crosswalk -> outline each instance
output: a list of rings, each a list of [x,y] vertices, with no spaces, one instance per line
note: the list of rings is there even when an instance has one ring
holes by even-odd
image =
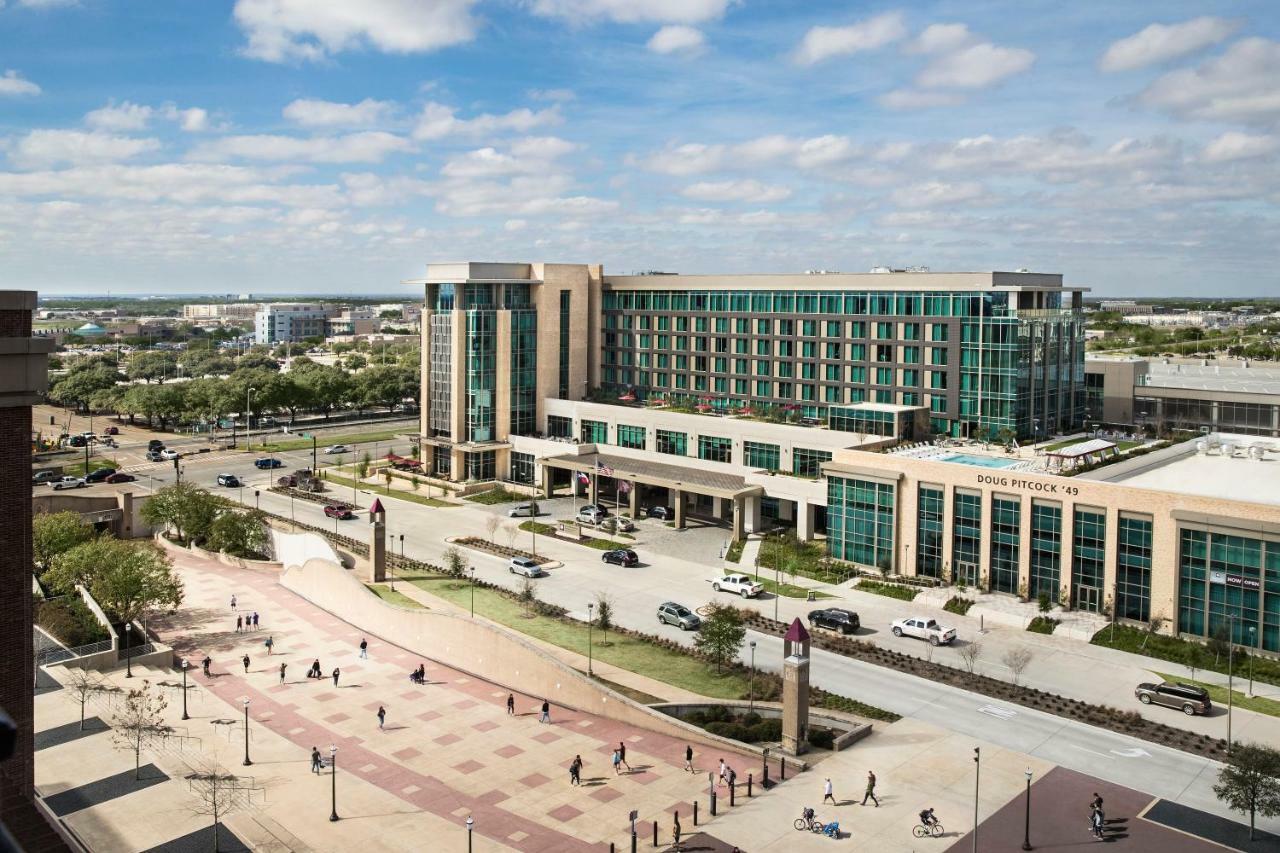
[[[199,464],[223,461],[243,461],[247,459],[255,459],[267,454],[261,453],[247,453],[243,451],[229,450],[222,450],[205,453],[193,453],[185,454],[178,459],[180,467],[195,463]],[[160,470],[173,470],[173,459],[168,461],[146,462],[123,466],[123,470],[133,473]],[[290,467],[287,460],[290,456],[303,451],[290,451],[268,454],[287,461],[285,467],[277,470],[282,471]],[[310,451],[305,451],[309,458]]]

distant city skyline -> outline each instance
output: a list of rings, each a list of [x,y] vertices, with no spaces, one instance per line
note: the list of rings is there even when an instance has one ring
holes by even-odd
[[[818,268],[861,273],[877,265],[1056,272],[1097,298],[1280,294],[1277,206],[1280,191],[1280,10],[1269,0],[1062,5],[1047,0],[901,3],[767,2],[760,0],[360,0],[250,0],[181,4],[125,0],[0,0],[0,263],[6,287],[38,289],[43,295],[202,295],[249,292],[259,296],[415,296],[400,280],[420,276],[428,261],[475,259],[605,264],[605,271],[794,272]]]

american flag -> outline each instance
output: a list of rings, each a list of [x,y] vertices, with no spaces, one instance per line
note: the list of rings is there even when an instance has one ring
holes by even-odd
[[[598,458],[595,465],[597,474],[608,477],[613,476],[614,471],[611,467],[604,465]]]

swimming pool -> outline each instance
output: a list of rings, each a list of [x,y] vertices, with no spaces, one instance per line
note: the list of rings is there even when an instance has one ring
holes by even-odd
[[[944,457],[939,457],[940,461],[946,461],[986,468],[995,469],[1006,468],[1016,464],[1016,460],[1008,460],[999,458],[966,454],[954,454]]]

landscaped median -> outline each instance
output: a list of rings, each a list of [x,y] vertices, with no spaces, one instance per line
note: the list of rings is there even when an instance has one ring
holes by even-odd
[[[631,548],[631,543],[584,535],[580,538],[561,536],[557,525],[527,520],[519,525],[520,530],[546,536],[557,540],[581,545],[603,551]]]

